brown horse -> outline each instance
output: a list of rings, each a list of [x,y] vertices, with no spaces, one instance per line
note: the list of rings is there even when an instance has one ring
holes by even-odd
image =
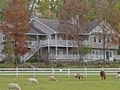
[[[100,75],[102,80],[105,80],[106,79],[106,75],[105,71],[101,70],[103,71],[100,71]]]

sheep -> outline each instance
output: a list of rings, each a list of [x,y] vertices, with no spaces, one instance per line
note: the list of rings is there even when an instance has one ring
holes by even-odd
[[[39,84],[39,83],[36,78],[29,78],[28,81],[29,79],[29,84],[32,85],[32,83],[36,83]]]
[[[8,90],[12,90],[10,89],[15,90],[21,90],[20,86],[18,84],[14,83],[10,83],[9,85],[8,83]]]
[[[120,74],[120,70],[119,72],[116,74]]]
[[[120,75],[119,73],[115,76],[120,79]]]
[[[49,81],[54,81],[58,82],[58,80],[53,76],[49,76]]]
[[[80,74],[78,74],[78,73],[74,75],[74,77],[80,80],[81,79],[83,79],[84,75]]]

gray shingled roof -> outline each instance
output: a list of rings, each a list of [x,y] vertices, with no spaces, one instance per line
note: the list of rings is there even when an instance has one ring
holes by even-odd
[[[57,32],[59,32],[58,28],[60,24],[59,25],[59,20],[55,20],[47,19],[39,19],[40,23],[41,22],[50,28]]]
[[[102,20],[97,20],[99,21],[95,21],[89,22],[88,31],[89,34],[97,25],[99,25]]]
[[[59,20],[55,20],[45,19],[39,19],[39,21],[40,21],[44,24],[52,29],[57,32],[59,32],[59,29],[58,29],[60,25]],[[80,31],[80,33],[89,33],[99,24],[101,20],[97,20],[99,21],[93,21],[89,23],[88,28],[87,30]]]
[[[35,27],[33,23],[31,23],[30,26],[30,31],[27,33],[32,33],[41,35],[45,35],[45,33],[40,30],[42,28],[39,28]]]

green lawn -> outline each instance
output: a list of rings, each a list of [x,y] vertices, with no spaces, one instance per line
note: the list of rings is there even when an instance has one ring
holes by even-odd
[[[22,90],[119,90],[120,88],[120,80],[119,80],[113,76],[108,76],[106,80],[101,80],[99,76],[89,76],[85,78],[82,80],[76,80],[73,76],[69,77],[67,76],[56,76],[59,81],[58,83],[54,82],[50,83],[48,81],[48,76],[36,76],[36,77],[38,80],[40,84],[38,85],[31,85],[31,87],[28,83],[28,78],[33,76],[19,76],[18,78],[15,76],[0,76],[0,90],[7,90],[7,87],[10,82],[14,82],[19,84]]]

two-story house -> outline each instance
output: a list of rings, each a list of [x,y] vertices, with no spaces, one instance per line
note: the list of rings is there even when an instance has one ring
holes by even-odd
[[[34,57],[39,60],[46,60],[63,61],[78,61],[80,58],[80,56],[78,52],[77,53],[77,48],[78,46],[73,43],[76,41],[67,38],[67,35],[64,35],[64,38],[63,36],[60,32],[59,27],[60,25],[59,20],[53,20],[45,19],[33,18],[30,23],[31,25],[31,30],[26,34],[30,37],[29,40],[29,45],[28,45],[31,50],[31,51],[26,54],[22,57],[21,56],[21,61],[25,61],[31,58],[32,57]],[[83,45],[85,46],[89,46],[90,50],[90,51],[83,56],[83,60],[85,61],[102,60],[102,59],[109,60],[113,60],[115,57],[117,60],[117,53],[118,45],[117,43],[115,44],[112,43],[112,38],[114,38],[114,36],[118,35],[117,33],[106,21],[102,20],[99,23],[94,21],[89,23],[89,27],[87,31],[80,34],[83,36],[84,36]],[[106,32],[103,31],[103,26],[105,26]],[[2,41],[2,38],[1,39]]]
[[[34,55],[38,55],[39,57],[37,58],[44,60],[48,60],[46,59],[58,61],[66,61],[64,60],[71,61],[78,61],[80,57],[80,56],[77,52],[77,45],[74,45],[74,41],[67,38],[67,36],[65,36],[63,37],[59,30],[59,20],[37,19],[33,18],[31,22],[31,30],[27,33],[31,38],[29,48],[31,48],[31,52],[29,52],[26,56],[25,54],[24,60],[26,60],[30,58],[30,57]],[[116,31],[105,21],[101,20],[99,23],[94,21],[89,23],[89,27],[87,31],[80,34],[84,36],[84,38],[83,42],[84,46],[89,46],[91,51],[83,56],[83,60],[87,61],[94,60],[103,60],[101,59],[109,60],[113,60],[115,57],[117,60],[117,55],[118,43],[114,44],[112,38],[114,38],[114,36],[118,35]],[[103,29],[104,29],[108,30],[104,32]],[[105,28],[102,27],[105,26]]]

